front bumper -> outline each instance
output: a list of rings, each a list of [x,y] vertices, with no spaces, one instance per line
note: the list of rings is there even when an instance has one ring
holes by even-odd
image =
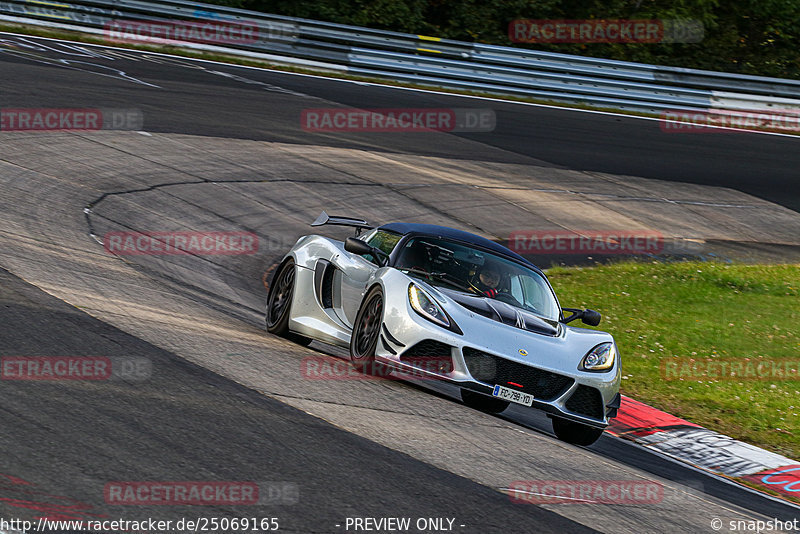
[[[417,315],[409,306],[396,305],[387,307],[376,352],[376,359],[394,368],[420,378],[444,381],[491,397],[495,384],[534,395],[533,407],[555,416],[598,428],[605,428],[619,405],[619,359],[613,368],[606,373],[594,373],[578,370],[578,363],[588,349],[563,335],[552,337],[535,334],[469,314],[454,314],[454,319],[463,331],[461,335],[438,326]],[[589,337],[588,344],[608,340],[593,330],[571,335]],[[387,304],[405,300],[387,298]]]
[[[597,388],[595,384],[588,384],[560,374],[568,379],[568,383],[552,398],[537,398],[535,392],[532,406],[549,414],[582,423],[593,427],[604,428],[609,424],[609,416],[613,417],[618,407],[617,390],[609,397],[603,395],[603,390]],[[528,393],[528,389],[516,387],[498,380],[492,380],[487,377],[483,381],[456,371],[460,367],[466,367],[461,349],[453,346],[446,357],[453,363],[448,363],[443,356],[430,356],[427,362],[424,358],[408,355],[414,350],[413,346],[406,351],[388,356],[381,354],[377,355],[378,360],[415,377],[444,381],[491,397],[495,385],[500,385]]]

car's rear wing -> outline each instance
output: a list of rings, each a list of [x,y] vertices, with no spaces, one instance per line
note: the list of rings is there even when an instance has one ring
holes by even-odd
[[[333,216],[329,216],[324,210],[310,226],[334,225],[356,227],[356,235],[360,234],[362,230],[374,228],[366,220],[349,217]]]

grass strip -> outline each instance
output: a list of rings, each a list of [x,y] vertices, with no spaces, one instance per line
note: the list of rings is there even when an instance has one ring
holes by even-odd
[[[553,267],[548,274],[563,306],[596,308],[604,317],[599,328],[614,335],[622,357],[623,393],[665,411],[727,435],[795,459],[800,459],[800,301],[800,265],[754,265],[696,262],[656,263],[620,262],[590,267]]]

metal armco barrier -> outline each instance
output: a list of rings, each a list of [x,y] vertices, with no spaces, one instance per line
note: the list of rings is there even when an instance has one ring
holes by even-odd
[[[667,110],[705,111],[719,109],[789,114],[796,122],[800,113],[800,81],[642,64],[464,42],[287,17],[180,0],[161,0],[150,2],[135,0],[87,0],[69,2],[34,0],[0,0],[0,19],[58,28],[75,29],[110,36],[120,22],[150,24],[184,21],[194,24],[240,24],[258,28],[257,37],[240,42],[180,42],[183,47],[234,54],[290,64],[343,71],[358,75],[501,95],[509,95],[624,109],[660,114]]]

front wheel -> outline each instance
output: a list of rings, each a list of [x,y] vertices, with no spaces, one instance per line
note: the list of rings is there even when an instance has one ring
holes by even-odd
[[[587,446],[592,444],[598,440],[603,433],[603,430],[593,427],[561,418],[553,417],[552,422],[553,430],[556,436],[563,441],[576,445]]]
[[[311,338],[290,332],[288,327],[295,284],[295,263],[290,259],[280,266],[271,282],[267,299],[265,319],[267,331],[305,346],[311,343]]]
[[[480,394],[471,390],[461,389],[461,396],[463,403],[470,407],[484,412],[496,414],[502,412],[509,406],[510,402]]]
[[[375,360],[375,355],[383,317],[384,305],[383,291],[377,286],[367,294],[362,303],[355,320],[350,342],[350,354],[353,365],[361,372],[368,375],[385,376],[389,374],[388,368]]]

